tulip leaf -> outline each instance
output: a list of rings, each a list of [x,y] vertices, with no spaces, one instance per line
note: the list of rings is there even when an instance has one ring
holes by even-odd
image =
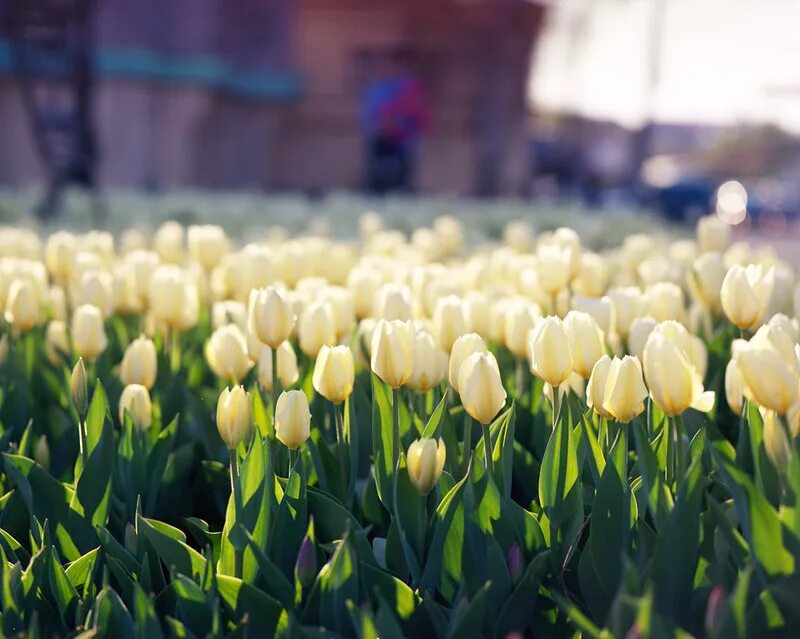
[[[350,541],[349,533],[337,545],[332,557],[321,569],[318,577],[319,601],[319,620],[322,625],[335,631],[347,633],[350,627],[346,604],[347,599],[357,601],[359,590],[359,564],[357,554]]]
[[[664,526],[668,515],[673,506],[672,496],[665,483],[656,455],[653,450],[640,420],[635,420],[629,425],[634,429],[635,445],[638,455],[637,466],[642,477],[650,511],[659,530]]]
[[[174,567],[178,572],[197,581],[201,578],[204,571],[206,561],[202,555],[186,544],[185,536],[177,529],[164,523],[137,515],[137,531],[144,536],[153,547],[161,560],[169,568]]]
[[[66,575],[73,586],[77,588],[83,585],[94,569],[100,548],[98,547],[72,562],[66,568]]]
[[[405,457],[402,455],[394,484],[395,491],[394,498],[394,519],[408,570],[414,583],[419,582],[420,574],[420,567],[424,560],[425,545],[427,532],[426,519],[426,501],[424,497],[419,495],[416,489],[411,482],[405,462]]]
[[[114,466],[114,441],[113,428],[110,421],[103,420],[101,434],[95,446],[91,448],[87,463],[78,479],[75,491],[72,496],[70,508],[82,516],[93,526],[106,525],[107,521],[111,494],[112,474]]]
[[[280,567],[287,579],[293,579],[295,561],[308,526],[308,506],[306,486],[302,462],[302,458],[298,458],[297,463],[290,473],[283,497],[278,507],[275,517],[275,522],[269,547],[270,558]]]
[[[117,593],[106,586],[100,593],[95,602],[93,616],[94,622],[93,627],[97,632],[97,636],[112,637],[120,639],[135,639],[135,629],[130,614]]]
[[[753,462],[756,488],[765,495],[772,505],[776,506],[779,501],[779,490],[777,473],[767,454],[764,441],[764,429],[763,420],[756,404],[750,401],[747,406],[747,428],[751,450],[751,458]]]
[[[392,415],[392,390],[373,373],[372,378],[373,400],[372,423],[373,453],[373,463],[376,486],[380,500],[391,511],[392,493],[392,481],[394,470],[392,462],[393,458]]]
[[[439,438],[442,434],[442,429],[447,411],[447,394],[445,393],[435,408],[428,421],[421,435],[421,438]]]
[[[491,583],[486,583],[470,600],[462,599],[455,607],[448,631],[447,638],[452,639],[472,638],[479,639],[484,637],[483,626],[486,617],[488,596]]]
[[[53,547],[48,547],[49,584],[50,590],[55,601],[63,624],[68,627],[71,623],[79,600],[78,592],[61,565]]]
[[[523,634],[525,630],[536,611],[536,605],[539,594],[539,590],[549,565],[548,552],[544,551],[536,556],[528,565],[522,577],[501,609],[498,618],[496,629],[494,635],[496,639],[503,639],[513,632]]]
[[[313,514],[317,535],[322,542],[329,542],[343,538],[348,530],[359,530],[361,526],[356,518],[340,503],[324,492],[313,487],[307,487],[307,493],[309,514]]]

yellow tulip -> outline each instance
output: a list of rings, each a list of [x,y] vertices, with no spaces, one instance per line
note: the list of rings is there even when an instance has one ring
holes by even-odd
[[[774,286],[774,271],[771,267],[766,273],[760,265],[751,265],[744,268],[738,264],[731,267],[722,282],[720,299],[723,310],[730,321],[740,329],[752,329],[758,326],[769,304]]]
[[[81,305],[74,310],[71,322],[71,333],[74,350],[79,356],[90,361],[99,356],[106,349],[107,341],[102,313],[97,307],[90,305]]]
[[[604,409],[616,420],[623,423],[627,423],[644,411],[644,401],[648,393],[643,380],[643,373],[641,365],[638,359],[632,356],[626,356],[621,359],[615,357],[611,363],[605,385],[605,396],[603,402]]]
[[[476,333],[468,333],[458,338],[455,342],[451,351],[448,366],[448,380],[453,388],[458,392],[458,383],[461,366],[468,357],[473,354],[478,352],[483,353],[488,353],[488,348],[484,340]]]
[[[703,253],[693,262],[688,278],[689,285],[695,299],[705,307],[714,312],[718,312],[721,308],[721,292],[722,284],[726,274],[726,270],[722,254],[717,252]]]
[[[315,358],[324,345],[333,345],[336,340],[336,332],[333,308],[329,303],[316,301],[309,304],[301,311],[298,327],[299,348],[310,358]]]
[[[415,347],[414,328],[412,322],[396,320],[380,320],[376,326],[372,336],[371,349],[371,367],[374,373],[384,382],[395,389],[406,383],[413,373],[413,360]]]
[[[348,289],[337,286],[326,286],[318,292],[317,300],[324,302],[328,302],[331,306],[333,312],[335,332],[336,338],[340,340],[346,336],[351,334],[356,325],[356,319],[354,305],[353,295]]]
[[[120,424],[124,423],[124,416],[126,412],[130,415],[134,425],[140,430],[144,431],[150,427],[152,418],[152,408],[150,396],[148,390],[145,386],[138,384],[130,384],[125,386],[121,395],[119,405],[119,414]]]
[[[222,259],[229,249],[229,242],[225,232],[219,225],[193,225],[188,228],[187,235],[187,244],[191,257],[207,271],[213,269]]]
[[[48,323],[45,335],[46,348],[48,359],[54,366],[60,363],[63,356],[69,354],[69,342],[66,322],[59,320],[53,320]]]
[[[637,357],[642,362],[644,349],[648,339],[658,323],[655,319],[649,316],[635,318],[631,325],[627,340],[629,352]]]
[[[448,363],[447,354],[439,348],[431,334],[423,330],[418,330],[415,334],[415,344],[413,362],[413,371],[406,383],[408,387],[425,393],[440,383],[446,374]]]
[[[706,252],[720,252],[725,251],[730,241],[731,229],[729,225],[715,215],[710,215],[698,219],[696,230],[697,240],[701,251]]]
[[[65,231],[58,231],[49,236],[45,248],[45,261],[47,268],[53,279],[64,285],[70,278],[72,265],[75,253],[77,252],[77,239],[72,233]]]
[[[610,297],[606,296],[599,298],[584,297],[576,294],[572,299],[572,310],[586,313],[594,319],[597,325],[606,337],[615,333],[616,315],[614,304]]]
[[[539,285],[548,295],[553,296],[568,285],[571,275],[571,265],[573,258],[572,250],[556,245],[543,245],[538,248],[536,271]]]
[[[464,296],[465,313],[467,321],[468,331],[484,336],[488,335],[489,325],[490,305],[488,296],[480,291],[471,291]]]
[[[570,342],[562,320],[555,316],[549,316],[538,320],[528,339],[528,355],[531,372],[542,379],[555,388],[561,385],[573,371],[573,361],[570,346]]]
[[[411,443],[406,456],[409,478],[420,495],[426,496],[437,483],[442,473],[446,459],[446,447],[441,437],[437,440],[427,438],[421,438]]]
[[[765,450],[772,463],[779,475],[785,475],[788,469],[793,454],[792,447],[784,427],[778,414],[772,410],[762,411],[763,425],[763,434]]]
[[[141,384],[149,390],[153,387],[157,374],[157,357],[155,345],[152,340],[143,335],[129,343],[120,366],[120,377],[124,385]]]
[[[250,400],[249,395],[240,384],[231,389],[227,388],[220,394],[217,405],[216,420],[218,430],[221,437],[228,449],[234,450],[244,441],[249,438],[252,426]]]
[[[395,284],[389,283],[383,285],[379,290],[375,299],[373,315],[378,319],[409,321],[412,317],[412,309],[410,296],[410,292],[407,287],[399,286]]]
[[[289,450],[294,450],[300,447],[308,438],[310,434],[310,425],[311,415],[307,398],[303,392],[298,390],[291,390],[282,392],[278,399],[276,408],[275,425],[276,436]]]
[[[456,339],[466,332],[467,322],[463,302],[459,297],[452,295],[437,299],[433,317],[433,333],[440,348],[449,353]]]
[[[603,333],[590,314],[578,311],[569,311],[563,321],[563,325],[569,341],[569,348],[572,358],[573,370],[584,378],[589,378],[595,363],[605,354],[605,342]]]
[[[611,367],[612,361],[608,355],[605,355],[596,362],[592,370],[586,389],[586,404],[601,416],[607,419],[612,419],[613,417],[611,413],[605,409],[604,405],[607,381]]]
[[[342,402],[352,393],[355,377],[355,368],[353,354],[348,346],[342,345],[333,347],[323,346],[320,350],[315,363],[312,380],[314,389],[321,395],[333,403],[338,404]]]
[[[350,271],[347,278],[347,286],[353,295],[354,309],[356,314],[359,319],[365,318],[371,314],[377,293],[381,285],[381,278],[379,274],[366,267],[359,266]]]
[[[115,305],[114,290],[114,282],[110,273],[97,270],[90,270],[83,273],[74,291],[72,299],[74,305],[90,304],[98,307],[106,319],[113,313]]]
[[[205,346],[205,355],[207,362],[214,373],[222,379],[227,380],[240,381],[245,377],[252,366],[252,362],[248,356],[247,343],[244,335],[239,327],[233,324],[229,324],[216,329],[211,335]]]
[[[250,304],[250,313],[251,323],[260,341],[271,348],[277,348],[291,336],[295,324],[296,318],[294,311],[289,303],[281,293],[275,287],[269,287],[251,293]]]
[[[79,359],[73,370],[71,376],[71,384],[70,388],[72,401],[73,405],[82,419],[85,419],[88,408],[88,382],[86,369],[82,358]]]
[[[614,306],[615,328],[620,337],[627,339],[632,325],[635,320],[644,314],[645,303],[641,291],[636,287],[616,287],[608,290],[607,295],[611,300]]]
[[[680,287],[676,284],[672,282],[658,282],[649,286],[646,290],[644,296],[647,312],[647,314],[653,317],[658,321],[675,320],[682,322],[684,321],[686,312],[683,293]]]
[[[714,406],[714,391],[704,391],[702,380],[685,352],[676,344],[660,333],[652,333],[648,339],[644,351],[644,371],[651,398],[668,416],[678,415],[690,407],[703,412],[708,412]]]
[[[150,310],[155,320],[177,330],[186,330],[196,323],[199,311],[199,294],[197,286],[189,272],[174,265],[169,264],[159,266],[154,272],[149,284],[148,297]]]
[[[793,345],[785,344],[779,332],[768,326],[763,326],[750,341],[736,340],[732,346],[733,354],[737,362],[744,384],[744,392],[746,397],[764,408],[786,414],[799,398],[800,369]]]
[[[724,384],[727,403],[733,412],[738,415],[741,415],[743,407],[744,383],[737,358],[733,357],[728,363],[726,367]]]
[[[159,256],[161,260],[167,263],[180,264],[184,262],[184,245],[185,233],[183,228],[177,221],[166,221],[156,231],[153,237],[153,248]]]
[[[609,273],[608,263],[605,257],[594,253],[582,253],[580,259],[580,265],[577,277],[573,283],[573,290],[583,296],[591,298],[599,298],[604,294],[608,285]]]
[[[516,357],[522,359],[527,356],[528,336],[541,315],[539,307],[534,304],[521,300],[511,301],[506,307],[505,318],[505,347]]]
[[[5,319],[16,331],[26,332],[41,322],[41,302],[37,289],[29,279],[14,279],[9,288],[5,308]]]
[[[484,425],[490,423],[504,406],[507,395],[503,387],[499,369],[496,359],[491,353],[482,353],[478,352],[469,356],[460,367],[458,382],[458,389],[461,400],[467,413],[477,421]]]
[[[289,341],[285,341],[278,347],[277,358],[277,368],[278,378],[282,386],[286,388],[294,384],[299,377],[296,355]],[[258,364],[258,378],[259,382],[264,389],[268,391],[272,391],[272,349],[265,345],[261,345],[257,360]]]

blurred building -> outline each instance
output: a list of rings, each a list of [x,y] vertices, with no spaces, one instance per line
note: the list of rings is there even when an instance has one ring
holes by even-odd
[[[424,193],[520,193],[527,177],[526,86],[531,51],[542,22],[543,4],[526,0],[185,0],[106,0],[95,3],[92,118],[97,146],[96,181],[99,185],[155,189],[188,186],[316,191],[360,188],[364,183],[366,138],[359,116],[361,93],[375,80],[388,56],[422,81],[431,107],[432,126],[416,146],[415,189]],[[15,60],[12,42],[0,40],[0,184],[23,185],[43,178],[43,170],[13,74]]]

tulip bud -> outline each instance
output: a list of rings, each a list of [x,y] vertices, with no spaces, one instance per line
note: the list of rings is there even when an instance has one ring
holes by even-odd
[[[314,389],[321,395],[333,403],[338,404],[344,401],[352,392],[354,384],[355,368],[353,354],[350,348],[345,345],[331,347],[327,346],[322,347],[317,357],[312,378]]]
[[[604,355],[594,366],[586,388],[586,399],[587,405],[604,418],[609,419],[613,419],[611,413],[605,409],[604,405],[608,375],[611,368],[612,360],[608,355]]]
[[[528,339],[528,355],[531,373],[544,380],[553,387],[557,387],[567,380],[573,369],[573,361],[570,346],[570,342],[562,320],[555,316],[549,316],[538,320]]]
[[[506,307],[505,324],[505,346],[516,358],[523,359],[527,356],[528,336],[541,315],[539,309],[535,304],[518,301],[512,302]]]
[[[411,321],[404,322],[399,320],[381,320],[377,325],[373,334],[371,346],[371,367],[373,371],[380,379],[393,388],[399,388],[410,378],[413,372],[413,359],[415,346],[414,327]]]
[[[421,438],[411,443],[406,456],[409,479],[420,495],[424,496],[428,494],[437,483],[442,473],[446,458],[446,447],[441,437],[438,441],[430,438]]]
[[[46,435],[41,435],[35,448],[34,457],[35,461],[46,470],[49,470],[51,457],[50,454],[50,450]]]
[[[525,569],[522,551],[518,543],[514,541],[507,552],[507,565],[512,584],[517,584],[524,574]]]
[[[282,392],[278,399],[276,408],[275,423],[276,436],[289,450],[294,450],[300,447],[308,438],[310,434],[310,424],[311,416],[307,399],[304,393],[298,390],[291,390]]]
[[[538,248],[536,271],[539,285],[548,295],[553,296],[566,287],[571,277],[571,265],[573,258],[573,252],[566,248],[554,245],[543,245]]]
[[[458,390],[465,409],[469,415],[482,424],[489,424],[503,407],[507,396],[501,380],[499,368],[495,357],[490,353],[473,353],[464,362],[459,370]]]
[[[66,296],[63,289],[59,286],[51,286],[48,291],[45,302],[45,306],[51,318],[55,320],[67,321],[68,316]]]
[[[110,273],[98,270],[89,270],[82,274],[76,288],[73,291],[72,299],[74,305],[90,304],[100,309],[105,318],[109,317],[114,311],[114,281]]]
[[[733,412],[738,415],[741,415],[743,407],[744,384],[737,360],[734,356],[728,363],[726,367],[724,384],[727,403]]]
[[[448,362],[447,354],[440,350],[431,334],[424,330],[420,330],[415,332],[415,344],[413,360],[413,373],[406,383],[408,387],[425,393],[441,382],[447,370]]]
[[[55,366],[61,362],[62,357],[69,354],[69,343],[66,323],[59,320],[52,320],[47,326],[45,337],[48,360]]]
[[[370,270],[369,268],[360,266],[350,271],[347,280],[347,285],[353,296],[354,309],[356,314],[359,319],[365,318],[371,314],[377,293],[381,285],[381,278],[379,274]]]
[[[636,356],[641,362],[643,358],[644,348],[649,337],[658,323],[655,319],[649,316],[637,317],[632,323],[628,336],[628,349],[631,354]]]
[[[488,335],[489,327],[489,299],[487,295],[478,291],[471,291],[464,297],[464,304],[468,330],[483,336]]]
[[[644,411],[644,400],[648,394],[643,379],[643,373],[641,365],[638,359],[632,356],[626,356],[621,359],[615,357],[611,363],[606,380],[603,404],[605,411],[613,417],[618,422],[627,423]]]
[[[685,308],[683,292],[677,284],[670,282],[659,282],[649,286],[645,292],[644,297],[648,315],[654,317],[657,321],[674,320],[682,322],[685,320]]]
[[[299,345],[302,351],[310,358],[315,358],[323,345],[332,345],[336,343],[335,323],[332,306],[326,302],[312,302],[305,307],[301,313],[298,328]]]
[[[577,311],[570,311],[562,322],[569,341],[569,346],[573,362],[573,369],[584,378],[588,378],[595,363],[602,357],[605,352],[604,335],[590,314]]]
[[[107,339],[104,326],[103,317],[100,310],[96,307],[91,305],[81,305],[74,310],[71,323],[71,331],[74,349],[79,356],[91,361],[100,355],[105,349],[107,345]]]
[[[0,369],[6,364],[8,358],[9,346],[9,341],[8,336],[9,335],[5,334],[0,337]]]
[[[603,256],[592,253],[583,253],[580,257],[580,265],[577,278],[573,283],[573,289],[581,295],[591,298],[599,298],[605,293],[608,283],[609,274],[607,261]]]
[[[228,324],[235,324],[244,331],[248,326],[249,319],[247,309],[243,303],[235,300],[215,301],[212,307],[212,327],[216,329]]]
[[[792,452],[792,448],[785,430],[778,414],[772,410],[767,410],[762,413],[763,421],[763,427],[764,445],[768,456],[779,475],[785,475],[791,462]]]
[[[592,317],[602,332],[607,337],[615,332],[615,309],[614,304],[610,297],[606,296],[599,298],[592,298],[575,295],[572,299],[572,310],[586,313]]]
[[[752,329],[758,326],[769,304],[774,285],[774,271],[771,267],[766,273],[760,265],[752,265],[745,267],[736,264],[730,268],[722,283],[720,300],[723,310],[730,321],[740,329]]]
[[[191,257],[208,272],[220,262],[229,249],[229,242],[224,230],[216,225],[196,225],[188,227],[187,236],[187,243]]]
[[[252,321],[252,325],[260,341],[271,348],[277,348],[291,336],[296,320],[295,314],[290,304],[277,289],[270,287],[253,292],[251,296],[250,310]]]
[[[697,241],[702,252],[722,252],[726,250],[730,241],[731,230],[728,224],[715,215],[709,215],[698,219],[696,229]]]
[[[5,319],[16,331],[26,332],[39,323],[41,318],[41,302],[36,288],[30,280],[20,278],[13,281],[8,290],[5,307]]]
[[[449,354],[456,339],[466,332],[467,321],[463,303],[459,297],[450,295],[439,299],[436,303],[433,319],[434,336],[441,349]]]
[[[374,316],[379,319],[409,321],[412,317],[412,309],[409,288],[391,284],[385,284],[378,292],[375,300],[374,311]]]
[[[157,374],[157,355],[155,345],[152,340],[144,336],[140,336],[129,344],[124,354],[120,367],[120,378],[124,385],[139,384],[150,390],[154,386]]]
[[[74,256],[77,250],[77,239],[73,234],[66,231],[57,231],[48,238],[45,248],[45,261],[47,268],[53,279],[63,284],[69,280],[71,270]]]
[[[648,339],[644,351],[644,371],[651,398],[669,417],[679,414],[691,407],[702,412],[708,412],[714,405],[714,391],[704,391],[701,379],[685,352],[675,343],[662,334],[653,332]]]
[[[468,357],[475,353],[488,353],[488,349],[484,340],[477,333],[469,333],[458,338],[455,342],[451,351],[448,367],[448,378],[451,386],[458,392],[458,382],[461,367]]]
[[[645,304],[640,290],[636,287],[618,287],[609,289],[607,296],[613,301],[615,321],[614,326],[616,331],[622,338],[627,339],[629,334],[632,323],[643,314]]]
[[[283,388],[287,388],[293,385],[297,381],[299,374],[296,355],[289,341],[285,341],[278,347],[277,358],[277,367],[278,377]],[[268,391],[272,391],[272,351],[268,346],[262,345],[259,352],[258,359],[258,378],[259,382],[264,389]]]
[[[305,588],[310,587],[315,581],[317,574],[317,551],[313,539],[307,534],[303,540],[299,549],[295,566],[295,576],[298,582]]]
[[[181,264],[184,260],[184,229],[177,221],[166,221],[158,228],[153,237],[153,247],[162,261],[174,264]]]
[[[252,366],[252,362],[248,356],[247,343],[243,333],[234,323],[215,329],[205,346],[205,355],[211,370],[219,377],[226,380],[242,381]]]
[[[732,347],[744,384],[745,395],[760,406],[784,415],[799,398],[798,379],[800,365],[791,346],[787,349],[781,337],[771,327],[763,326],[748,343],[741,340],[735,341]]]
[[[688,279],[691,290],[696,300],[711,311],[718,312],[720,308],[721,287],[726,274],[722,253],[713,253],[704,253],[693,262]]]
[[[322,302],[326,302],[330,304],[333,311],[335,334],[338,341],[352,333],[356,324],[353,295],[349,290],[338,286],[326,286],[318,293],[318,300]]]
[[[152,411],[151,400],[148,390],[145,386],[138,384],[129,384],[124,388],[120,398],[119,407],[119,413],[120,423],[124,423],[124,416],[126,412],[130,415],[134,425],[141,431],[147,430],[151,426]]]
[[[156,320],[178,330],[186,330],[196,323],[199,310],[199,295],[197,287],[190,273],[174,265],[162,265],[156,269],[150,281],[148,296],[151,312]]]
[[[82,358],[79,359],[73,370],[71,378],[71,396],[73,405],[77,411],[81,419],[84,420],[88,410],[88,383],[86,370]]]
[[[240,384],[231,389],[227,388],[221,392],[218,400],[216,418],[217,427],[220,435],[227,448],[232,450],[237,448],[239,444],[249,438],[252,427],[250,401],[249,395]]]

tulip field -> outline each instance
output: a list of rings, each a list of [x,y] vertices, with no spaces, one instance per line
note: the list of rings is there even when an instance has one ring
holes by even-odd
[[[536,229],[535,219],[509,221],[493,240],[476,241],[459,218],[444,215],[405,233],[374,213],[362,215],[357,236],[337,240],[321,232],[240,234],[212,224],[159,223],[153,233],[54,230],[39,233],[11,225],[0,230],[0,637],[174,637],[409,638],[606,637],[796,637],[800,632],[800,283],[794,267],[768,248],[751,246],[715,216],[700,218],[693,236],[635,233],[600,247],[570,228]]]

